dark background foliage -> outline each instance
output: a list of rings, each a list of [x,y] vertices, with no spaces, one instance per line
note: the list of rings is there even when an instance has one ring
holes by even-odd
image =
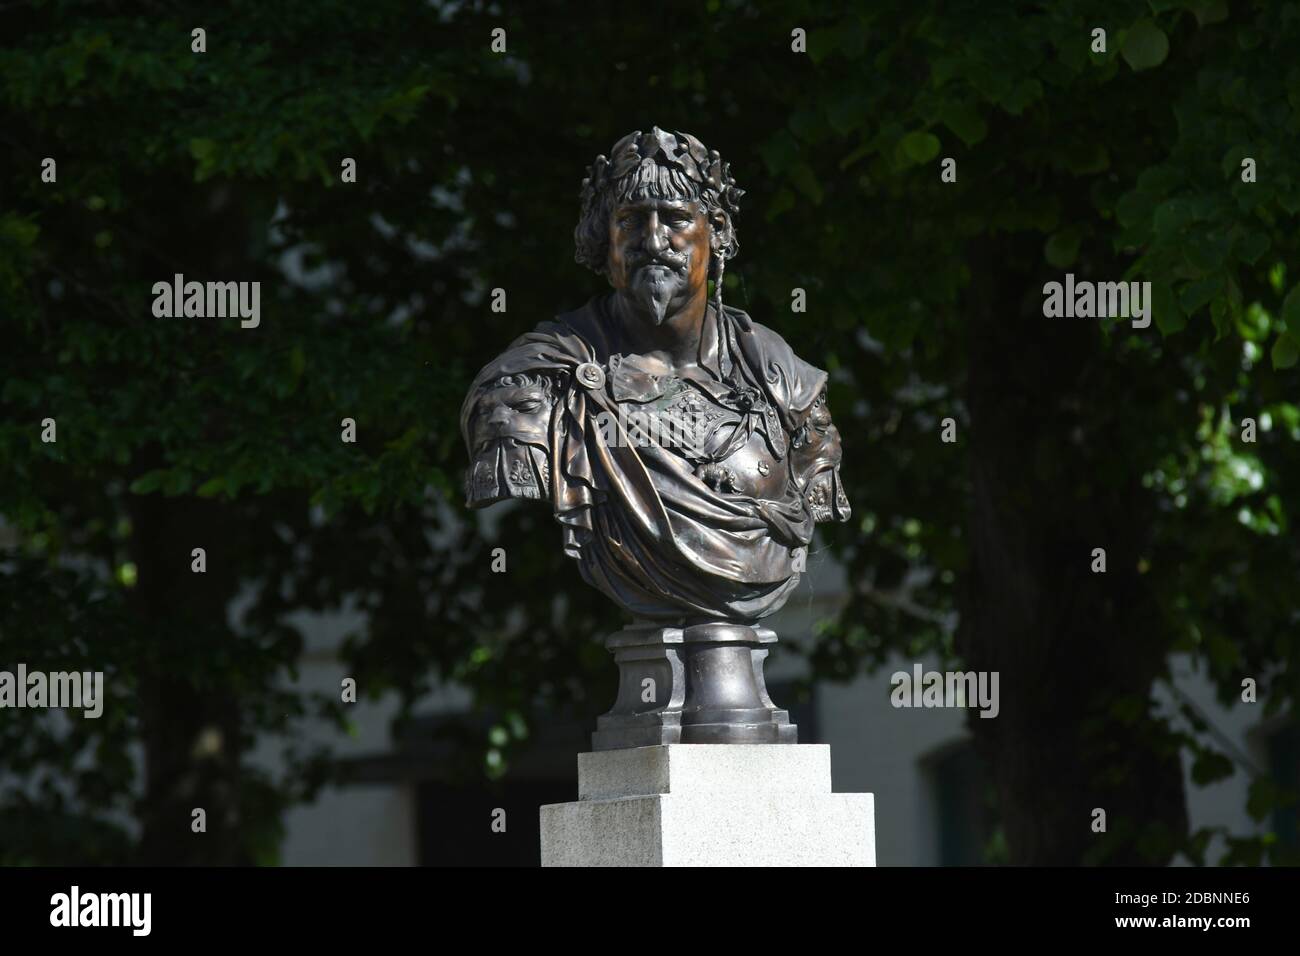
[[[0,664],[106,670],[113,691],[103,719],[58,725],[0,712],[0,860],[7,862],[242,862],[274,860],[283,809],[330,779],[326,756],[294,744],[297,721],[322,713],[346,726],[343,706],[284,689],[304,645],[296,611],[358,609],[367,620],[345,647],[362,694],[417,696],[438,680],[466,684],[496,732],[462,739],[472,773],[500,774],[536,724],[563,709],[589,715],[605,706],[610,665],[594,639],[618,619],[557,557],[558,533],[544,509],[515,509],[483,526],[461,509],[458,407],[471,375],[515,335],[601,290],[600,280],[572,262],[579,179],[591,159],[633,128],[687,129],[721,152],[746,192],[725,295],[834,375],[830,403],[843,434],[854,521],[821,537],[850,571],[848,606],[803,647],[818,678],[848,678],[900,649],[1002,673],[1002,715],[970,726],[991,773],[1010,861],[1067,864],[1204,859],[1209,832],[1188,832],[1179,759],[1202,784],[1235,771],[1207,734],[1176,731],[1148,702],[1174,651],[1193,653],[1231,703],[1254,677],[1262,713],[1287,713],[1300,689],[1296,503],[1300,498],[1300,299],[1295,293],[1300,137],[1300,4],[1271,2],[763,3],[729,2],[577,9],[551,4],[61,2],[0,7],[0,514],[17,539],[0,557]],[[1042,285],[1068,271],[1100,280],[1148,279],[1155,290],[1154,326],[1042,317]],[[262,324],[152,316],[152,284],[173,276],[262,282]],[[254,739],[283,734],[291,773],[275,780],[245,759]],[[1266,838],[1232,841],[1228,862],[1284,861]],[[1285,795],[1260,776],[1250,811],[1262,820]],[[200,802],[217,839],[182,840]],[[1103,840],[1078,821],[1107,806],[1112,827]],[[489,574],[490,548],[505,543],[510,573]],[[209,572],[190,574],[190,548],[202,545]],[[1108,573],[1090,573],[1092,548],[1107,548]],[[357,444],[339,442],[341,418],[357,420]],[[958,421],[958,443],[939,442],[940,420]],[[1242,418],[1260,422],[1256,444],[1240,441]],[[58,443],[40,442],[43,418],[57,419]],[[342,158],[356,159],[358,182],[340,183]],[[214,727],[219,746],[198,753],[196,736]],[[207,30],[207,53],[191,53],[192,28]],[[807,54],[791,52],[793,28],[807,29]],[[957,182],[940,182],[942,158],[957,160]],[[57,183],[40,181],[43,158],[57,159]],[[1094,27],[1107,30],[1107,53],[1090,52]],[[507,312],[490,311],[488,292],[507,291]],[[807,290],[808,312],[791,312],[793,288]],[[1257,182],[1241,182],[1242,158],[1257,161]],[[508,53],[490,51],[496,27],[506,30]]]

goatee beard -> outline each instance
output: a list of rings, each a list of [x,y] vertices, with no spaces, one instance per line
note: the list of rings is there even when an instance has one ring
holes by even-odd
[[[639,271],[633,289],[635,299],[642,309],[651,315],[656,326],[663,324],[676,285],[673,274],[667,269],[662,267],[646,267]]]

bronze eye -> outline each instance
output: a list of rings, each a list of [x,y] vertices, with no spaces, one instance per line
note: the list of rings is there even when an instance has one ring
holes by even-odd
[[[515,403],[511,403],[511,407],[518,411],[530,414],[538,411],[543,407],[543,403],[537,399],[527,399]]]

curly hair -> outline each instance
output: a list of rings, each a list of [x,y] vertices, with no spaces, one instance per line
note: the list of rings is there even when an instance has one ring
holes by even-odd
[[[501,376],[486,382],[479,388],[480,394],[499,388],[517,388],[540,387],[547,398],[552,399],[556,398],[557,386],[556,378],[551,375],[541,372],[528,373],[522,372]]]
[[[602,275],[607,275],[610,215],[616,205],[650,198],[669,201],[692,201],[700,203],[710,224],[716,211],[722,213],[726,225],[715,231],[717,241],[710,263],[710,277],[716,277],[718,259],[729,260],[739,252],[739,246],[732,208],[716,188],[707,183],[697,183],[679,169],[647,159],[620,177],[608,181],[603,187],[584,180],[580,218],[574,230],[575,246],[575,261]]]

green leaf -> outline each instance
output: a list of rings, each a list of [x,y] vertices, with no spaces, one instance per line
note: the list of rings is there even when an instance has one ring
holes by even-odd
[[[1195,209],[1190,200],[1183,197],[1178,197],[1163,202],[1155,209],[1153,219],[1153,227],[1157,235],[1163,238],[1170,237],[1180,232],[1195,219]]]
[[[1235,253],[1237,257],[1247,264],[1254,265],[1268,249],[1271,243],[1268,235],[1263,232],[1254,232],[1246,236],[1236,244]]]
[[[0,220],[0,241],[21,246],[30,246],[35,243],[41,228],[36,224],[11,213],[7,213]]]
[[[192,156],[198,163],[194,174],[196,182],[201,182],[209,177],[217,169],[217,145],[215,141],[209,138],[192,138],[189,142],[189,149]]]
[[[195,493],[199,497],[206,498],[213,497],[220,493],[225,487],[225,479],[220,476],[210,479],[199,486]]]
[[[1180,304],[1187,314],[1191,315],[1213,299],[1222,290],[1223,281],[1221,276],[1212,276],[1195,282],[1190,283],[1183,287],[1179,299]]]
[[[1224,669],[1235,667],[1241,660],[1241,652],[1239,646],[1222,634],[1210,631],[1205,634],[1205,648],[1212,663],[1218,667]]]
[[[1281,312],[1281,319],[1291,330],[1300,330],[1300,285],[1296,285],[1287,295],[1283,301]]]
[[[1279,262],[1274,263],[1270,268],[1268,275],[1268,279],[1270,286],[1276,294],[1281,294],[1282,290],[1285,286],[1286,267],[1284,262]]]
[[[1124,40],[1121,52],[1125,60],[1134,71],[1141,71],[1159,66],[1166,59],[1169,48],[1168,39],[1162,30],[1149,19],[1141,19],[1130,27]]]
[[[1229,14],[1227,3],[1223,0],[1201,0],[1201,2],[1196,3],[1191,7],[1200,27],[1224,21],[1228,18]]]
[[[1013,115],[1018,116],[1030,105],[1042,98],[1043,90],[1042,83],[1035,78],[1029,78],[1019,83],[1010,90],[998,97],[997,101],[1005,110]]]
[[[855,92],[832,102],[826,109],[826,117],[832,129],[841,136],[846,136],[853,131],[864,126],[865,117],[869,115],[868,105],[861,93]]]
[[[1280,370],[1292,367],[1300,360],[1300,340],[1291,331],[1281,333],[1275,341],[1271,351],[1271,358],[1274,369]]]
[[[1235,770],[1231,760],[1222,754],[1213,752],[1203,752],[1197,756],[1192,766],[1191,775],[1193,782],[1199,786],[1204,786],[1230,777]]]
[[[1210,313],[1215,333],[1214,342],[1219,341],[1232,330],[1234,323],[1233,311],[1227,299],[1217,295],[1211,300]]]
[[[1116,216],[1120,224],[1126,228],[1133,228],[1146,223],[1152,215],[1154,204],[1152,197],[1147,192],[1134,190],[1127,193],[1121,197],[1116,206]]]
[[[1168,337],[1186,328],[1186,316],[1169,286],[1163,283],[1153,283],[1151,309],[1157,327],[1163,336]]]
[[[928,132],[914,131],[904,136],[900,143],[901,150],[913,163],[920,164],[928,162],[937,156],[942,146],[938,137]]]
[[[1073,264],[1077,257],[1081,239],[1081,233],[1077,227],[1068,227],[1053,234],[1047,241],[1045,245],[1045,255],[1049,264],[1056,268],[1066,268]]]
[[[797,206],[795,196],[791,189],[783,187],[776,191],[765,213],[765,218],[770,222],[782,213]]]
[[[816,173],[806,163],[800,162],[793,167],[790,172],[791,179],[795,186],[815,204],[821,204],[823,197],[823,192]]]
[[[871,144],[862,144],[842,158],[837,167],[842,171],[846,169],[871,152],[872,148]]]
[[[976,108],[966,105],[950,104],[942,110],[942,122],[968,146],[973,145],[984,139],[987,134],[987,124]]]
[[[185,494],[190,491],[192,483],[192,476],[182,469],[176,468],[165,473],[161,485],[163,493],[168,496],[176,496]]]
[[[1276,786],[1270,777],[1261,776],[1256,778],[1252,781],[1248,790],[1247,807],[1248,814],[1256,821],[1261,821],[1272,812],[1279,802],[1280,795]]]
[[[796,162],[799,154],[799,144],[791,134],[784,130],[780,130],[759,147],[759,152],[770,173],[777,175],[783,174],[786,170]]]
[[[1249,145],[1238,144],[1226,151],[1221,161],[1221,167],[1225,177],[1234,180],[1238,180],[1242,170],[1242,162],[1245,158],[1254,155],[1254,150]]]
[[[156,469],[137,478],[130,484],[129,489],[133,494],[147,494],[156,490],[161,487],[164,478],[168,475],[168,470]]]
[[[814,64],[820,64],[837,50],[839,35],[836,30],[828,28],[819,28],[808,31],[806,35],[806,45],[807,55]]]

